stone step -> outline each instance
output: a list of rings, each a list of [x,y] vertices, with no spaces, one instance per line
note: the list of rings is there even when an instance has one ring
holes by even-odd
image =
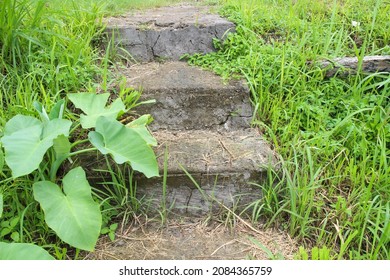
[[[222,203],[225,207],[243,209],[260,198],[262,194],[260,185],[266,177],[268,168],[276,168],[276,155],[258,132],[250,127],[252,112],[249,89],[245,82],[238,80],[223,81],[220,77],[212,73],[178,61],[169,61],[161,64],[152,60],[178,60],[183,54],[206,53],[214,50],[212,42],[214,38],[222,39],[226,32],[234,31],[234,25],[217,15],[210,14],[208,8],[183,5],[154,9],[118,18],[107,19],[107,32],[114,36],[115,40],[138,60],[150,63],[132,65],[121,73],[127,78],[127,86],[142,90],[141,101],[156,99],[155,104],[146,104],[136,107],[136,115],[151,114],[155,120],[150,126],[159,145],[155,148],[161,176],[165,170],[168,176],[148,179],[136,173],[137,195],[150,201],[152,209],[159,209],[162,204],[180,214],[203,215],[221,208]]]
[[[213,39],[223,39],[226,33],[230,31],[234,31],[235,25],[215,14],[211,14],[208,7],[200,6],[181,5],[177,6],[165,7],[152,9],[141,12],[115,17],[105,19],[106,26],[106,32],[110,38],[113,37],[116,44],[121,46],[131,54],[137,61],[152,61],[158,59],[165,59],[178,60],[183,54],[206,53],[214,51],[213,43]]]
[[[177,212],[181,214],[202,215],[206,214],[211,210],[216,210],[221,207],[219,203],[231,208],[236,206],[241,209],[261,198],[261,190],[258,184],[265,179],[268,167],[275,168],[276,164],[276,155],[255,129],[233,131],[217,132],[206,130],[176,131],[159,131],[154,133],[159,145],[155,150],[159,162],[160,174],[164,174],[165,153],[167,153],[166,170],[167,168],[166,193],[164,199],[163,177],[149,179],[139,176],[137,182],[139,195],[151,201],[153,208],[161,206],[161,202],[165,199],[167,207],[171,207]]]
[[[157,131],[153,133],[158,143],[154,150],[158,160],[160,177],[147,178],[137,172],[134,178],[137,184],[137,197],[145,202],[149,202],[150,209],[160,210],[163,202],[174,213],[181,215],[199,216],[220,210],[222,204],[228,208],[242,210],[262,197],[262,191],[260,186],[264,183],[267,177],[268,168],[277,169],[277,155],[256,129],[245,129],[247,130],[226,131],[218,132],[207,130],[173,131]],[[104,157],[99,153],[80,154],[73,159],[76,166],[82,165],[88,175],[88,179],[96,185],[105,180],[111,181],[111,174],[104,172],[96,173],[96,170],[108,170]],[[164,163],[167,171],[166,188],[164,192]]]
[[[202,129],[221,129],[228,130],[245,128],[249,127],[252,116],[252,109],[250,101],[250,92],[245,82],[238,80],[232,80],[226,83],[218,76],[210,72],[191,66],[183,62],[169,62],[165,63],[153,63],[134,65],[122,72],[127,78],[127,86],[142,90],[141,100],[155,99],[156,103],[137,107],[136,112],[139,114],[152,113],[155,120],[150,126],[153,131],[161,129],[179,130]]]

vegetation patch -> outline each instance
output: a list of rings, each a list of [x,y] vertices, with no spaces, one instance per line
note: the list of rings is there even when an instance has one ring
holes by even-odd
[[[221,13],[237,23],[237,34],[231,34],[224,42],[215,41],[218,52],[206,55],[196,55],[189,58],[189,63],[210,69],[227,78],[237,75],[245,76],[250,87],[256,112],[253,124],[263,131],[280,155],[281,172],[270,171],[268,184],[261,185],[265,195],[262,201],[256,202],[253,220],[266,220],[267,224],[284,228],[293,236],[301,239],[307,248],[324,246],[331,251],[332,258],[345,259],[388,259],[390,236],[389,210],[390,178],[389,156],[390,126],[390,80],[388,72],[366,75],[360,71],[356,75],[345,78],[325,78],[324,70],[311,66],[308,62],[328,58],[355,56],[361,59],[366,55],[389,55],[389,24],[386,18],[390,8],[386,1],[375,0],[363,2],[359,1],[243,1],[227,0]]]
[[[1,28],[5,35],[0,42],[2,49],[0,72],[2,76],[0,91],[2,104],[1,117],[2,123],[0,141],[1,150],[0,217],[0,259],[37,258],[41,259],[66,258],[68,248],[75,248],[73,254],[76,258],[80,250],[93,251],[107,219],[101,205],[104,201],[98,200],[87,180],[84,168],[73,164],[73,160],[80,154],[99,151],[103,155],[111,155],[115,164],[127,164],[147,177],[158,176],[157,160],[151,147],[157,143],[146,128],[150,118],[147,114],[124,125],[116,119],[128,112],[139,93],[124,94],[123,88],[118,98],[107,104],[110,93],[96,94],[99,89],[95,82],[107,80],[108,70],[100,65],[106,65],[93,44],[102,29],[99,25],[103,8],[96,6],[87,7],[87,3],[65,2],[56,7],[47,1],[27,1],[5,0],[0,2],[2,9],[0,13]],[[75,108],[83,112],[79,115],[75,113]],[[74,93],[80,90],[88,92]]]

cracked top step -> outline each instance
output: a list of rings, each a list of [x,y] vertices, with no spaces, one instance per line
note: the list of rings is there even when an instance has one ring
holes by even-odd
[[[183,54],[206,53],[214,51],[213,43],[213,39],[223,39],[227,32],[234,31],[235,25],[231,22],[223,18],[216,14],[211,13],[208,7],[200,6],[181,5],[177,6],[162,7],[135,13],[130,13],[123,16],[113,17],[105,19],[107,26],[106,31],[110,36],[114,36],[115,42],[120,45],[126,50],[138,61],[152,61],[156,59],[163,59],[178,60]]]
[[[127,79],[127,86],[142,90],[141,100],[155,99],[157,103],[139,106],[135,109],[138,114],[151,114],[155,120],[151,125],[152,130],[164,129],[177,130],[206,129],[224,130],[241,129],[249,127],[252,116],[252,109],[250,101],[250,92],[245,82],[241,80],[232,80],[226,83],[218,76],[209,71],[203,70],[197,67],[190,66],[183,62],[170,62],[162,64],[153,63],[134,65],[123,72]]]
[[[197,6],[187,5],[182,5],[166,7],[161,7],[138,12],[136,13],[129,13],[122,16],[110,17],[105,20],[109,27],[120,27],[137,26],[141,29],[143,28],[147,29],[148,28],[156,30],[171,28],[177,29],[192,25],[202,27],[217,24],[229,24],[230,22],[216,14],[210,13],[210,8],[205,6]]]

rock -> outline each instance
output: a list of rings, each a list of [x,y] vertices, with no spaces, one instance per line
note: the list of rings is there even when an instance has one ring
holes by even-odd
[[[158,158],[160,174],[164,174],[164,156],[166,151],[168,156],[166,164],[167,178],[164,186],[163,177],[148,179],[142,176],[137,176],[138,195],[151,201],[152,209],[158,209],[162,202],[176,213],[191,215],[204,215],[211,211],[217,211],[223,205],[230,208],[243,209],[262,197],[260,185],[266,177],[268,167],[276,168],[276,155],[258,132],[250,127],[252,112],[249,89],[244,81],[238,80],[225,82],[218,76],[208,71],[193,67],[181,62],[168,62],[166,63],[150,63],[131,66],[122,73],[127,77],[127,86],[143,89],[142,100],[156,99],[156,103],[149,105],[142,105],[136,108],[136,114],[150,113],[154,117],[154,121],[150,126],[158,143],[155,152]]]
[[[162,64],[153,63],[134,65],[122,72],[128,79],[127,86],[143,90],[141,100],[148,100],[155,99],[156,103],[138,107],[135,111],[139,114],[151,113],[155,120],[151,125],[152,130],[164,129],[177,130],[200,129],[221,129],[228,130],[249,127],[252,116],[252,110],[250,100],[250,93],[246,83],[240,80],[232,80],[228,82],[223,82],[220,77],[208,71],[203,70],[196,67],[192,67],[183,62],[170,62]]]
[[[332,60],[320,61],[316,64],[320,67],[325,69],[325,76],[328,77],[337,76],[335,75],[344,77],[350,75],[355,75],[359,67],[359,59],[356,57],[343,57],[341,58],[336,58]],[[361,71],[364,73],[370,73],[383,72],[390,73],[390,56],[389,55],[385,56],[366,56],[362,58],[361,65]]]
[[[220,209],[222,204],[229,208],[236,207],[241,210],[262,197],[261,188],[257,185],[266,178],[267,168],[276,166],[276,155],[262,138],[260,134],[253,129],[246,129],[220,133],[206,130],[196,130],[175,132],[169,131],[160,131],[153,133],[160,145],[154,150],[157,154],[161,175],[164,171],[165,151],[168,156],[166,163],[167,175],[165,198],[164,196],[163,177],[150,179],[140,176],[138,180],[138,194],[151,200],[155,210],[161,205],[161,201],[166,200],[167,207],[173,207],[175,211],[182,214],[201,215]]]
[[[213,39],[223,39],[228,32],[234,31],[235,25],[215,14],[210,14],[209,8],[202,6],[197,6],[182,5],[178,6],[158,8],[137,13],[137,14],[109,18],[104,21],[107,25],[106,32],[109,36],[114,38],[115,44],[121,46],[132,55],[132,57],[138,61],[152,61],[158,59],[178,60],[183,54],[206,53],[214,51],[213,43]]]

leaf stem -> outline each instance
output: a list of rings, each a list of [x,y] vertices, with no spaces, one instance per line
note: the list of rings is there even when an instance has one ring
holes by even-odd
[[[80,140],[75,142],[71,144],[71,149],[78,145],[85,143],[89,141],[89,139],[82,139],[84,140]]]
[[[76,125],[71,129],[69,134],[72,135],[81,125],[81,123],[76,123]]]
[[[69,157],[84,153],[90,152],[93,151],[97,151],[98,149],[94,147],[93,148],[89,148],[73,152],[69,154]]]

